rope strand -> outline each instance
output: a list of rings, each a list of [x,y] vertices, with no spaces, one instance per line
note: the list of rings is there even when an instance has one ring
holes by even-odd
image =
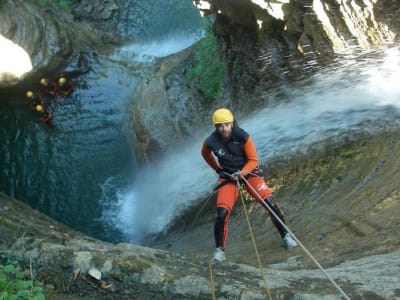
[[[262,276],[264,284],[264,286],[267,292],[268,298],[270,300],[272,300],[272,298],[270,290],[265,274],[263,270],[264,269],[262,264],[256,243],[254,235],[249,218],[247,211],[245,206],[244,199],[242,192],[240,188],[240,184],[237,180],[237,183],[244,212],[248,226],[252,242],[260,272]]]
[[[277,215],[273,210],[269,208],[269,206],[265,204],[264,199],[260,196],[257,192],[249,183],[245,178],[243,175],[239,175],[240,178],[246,185],[258,198],[265,206],[268,210],[278,221],[296,241],[304,251],[325,275],[329,280],[343,296],[346,300],[350,300],[350,298],[329,274],[306,248],[301,242],[288,227]],[[239,181],[237,180],[237,181],[239,185]]]
[[[209,265],[210,281],[211,289],[212,299],[215,300],[216,300],[215,287],[215,283],[213,277],[212,266],[210,260],[208,264]]]

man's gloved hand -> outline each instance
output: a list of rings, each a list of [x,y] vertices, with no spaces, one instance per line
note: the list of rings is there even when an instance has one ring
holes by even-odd
[[[224,169],[218,169],[220,170],[216,170],[216,173],[220,176],[218,177],[226,178],[227,174],[222,170]]]
[[[220,178],[223,178],[231,181],[235,180],[232,177],[232,175],[222,169],[221,169],[217,171],[216,171]]]
[[[241,171],[237,171],[231,175],[232,179],[232,180],[236,181],[240,180],[242,176],[243,176]]]

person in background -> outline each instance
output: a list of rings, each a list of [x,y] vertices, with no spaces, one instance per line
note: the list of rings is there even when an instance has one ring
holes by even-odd
[[[56,92],[64,98],[68,96],[72,93],[73,89],[73,87],[72,82],[66,79],[66,77],[62,76],[58,79],[58,81],[56,87]]]
[[[32,90],[28,90],[26,93],[26,97],[31,101],[30,104],[30,108],[33,110],[35,110],[38,105],[42,105],[44,103],[44,99],[42,95],[40,93],[31,91]]]
[[[50,82],[48,78],[42,78],[40,81],[40,83],[42,86],[45,92],[53,98],[57,97],[56,96],[57,86],[55,82]]]
[[[36,111],[39,112],[39,121],[45,123],[51,127],[55,127],[54,126],[52,115],[49,109],[46,108],[42,105],[37,105],[36,107]]]
[[[214,227],[214,233],[216,248],[211,261],[224,261],[226,258],[225,253],[228,231],[228,221],[239,194],[237,183],[243,176],[252,188],[246,185],[245,187],[249,194],[267,210],[270,216],[272,222],[278,231],[283,241],[284,245],[287,249],[293,248],[298,246],[296,242],[278,220],[270,211],[271,209],[285,225],[286,223],[283,213],[278,204],[274,202],[271,190],[264,181],[261,171],[258,166],[258,158],[255,146],[252,137],[244,130],[238,126],[231,111],[225,108],[220,108],[215,111],[212,116],[212,120],[216,130],[204,140],[201,149],[201,154],[207,164],[219,175],[218,182],[218,191],[216,203],[216,217]]]

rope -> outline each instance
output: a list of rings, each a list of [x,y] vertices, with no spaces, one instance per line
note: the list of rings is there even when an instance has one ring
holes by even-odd
[[[266,289],[268,297],[268,299],[272,300],[272,298],[268,283],[264,272],[263,271],[263,267],[258,250],[255,239],[254,234],[252,229],[247,211],[245,206],[244,199],[242,192],[240,188],[240,184],[237,180],[238,189],[239,189],[240,196],[244,211],[250,234],[257,261],[263,280],[265,289]]]
[[[258,198],[265,206],[268,210],[278,221],[287,231],[295,240],[301,247],[304,251],[311,259],[317,266],[326,276],[336,288],[343,296],[346,300],[350,300],[350,298],[343,290],[328,273],[313,256],[300,241],[294,234],[287,226],[277,215],[273,210],[269,208],[269,206],[265,204],[264,199],[260,196],[257,192],[249,183],[245,178],[244,176],[240,174],[239,176],[240,178],[246,185]],[[237,180],[236,180],[238,184],[239,186],[239,181]]]
[[[211,291],[212,297],[213,300],[216,300],[215,287],[215,281],[214,283],[212,268],[210,260],[208,263],[209,266],[210,278]]]

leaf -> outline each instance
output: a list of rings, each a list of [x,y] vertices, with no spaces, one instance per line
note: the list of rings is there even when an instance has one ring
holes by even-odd
[[[40,295],[36,295],[31,299],[34,300],[45,300],[45,296],[42,294],[38,294]]]
[[[3,272],[6,273],[12,273],[14,271],[15,267],[12,265],[6,265],[5,267],[4,265]]]
[[[30,281],[18,280],[15,285],[18,290],[28,289],[28,288],[32,287],[33,283],[34,282]]]
[[[35,294],[42,293],[42,288],[39,286],[35,286],[32,290],[33,293]]]
[[[22,290],[18,291],[18,292],[16,296],[18,297],[16,298],[24,298],[29,299],[30,293],[28,290]]]
[[[25,276],[24,272],[17,272],[15,276],[16,278],[22,280]]]

